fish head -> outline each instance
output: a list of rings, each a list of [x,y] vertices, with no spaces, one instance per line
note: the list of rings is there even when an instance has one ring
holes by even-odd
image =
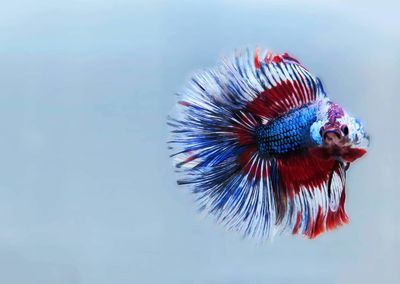
[[[361,121],[348,113],[339,105],[328,100],[323,100],[318,104],[317,118],[310,128],[311,141],[318,146],[310,148],[310,152],[316,156],[323,159],[335,159],[347,162],[352,162],[365,154],[369,145],[369,136],[365,130]]]

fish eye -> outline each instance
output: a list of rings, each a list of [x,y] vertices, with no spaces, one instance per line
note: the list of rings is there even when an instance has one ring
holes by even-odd
[[[347,136],[349,134],[349,130],[347,125],[342,125],[341,128],[341,130],[344,136]]]

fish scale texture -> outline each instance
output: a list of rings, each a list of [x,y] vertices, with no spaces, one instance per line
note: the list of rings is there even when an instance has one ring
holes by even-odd
[[[308,146],[311,145],[310,138],[308,132],[312,124],[316,119],[317,105],[311,105],[299,108],[284,116],[278,117],[266,125],[258,126],[255,132],[258,146],[259,154],[265,157],[270,157],[279,154],[285,154],[291,151],[295,151]]]

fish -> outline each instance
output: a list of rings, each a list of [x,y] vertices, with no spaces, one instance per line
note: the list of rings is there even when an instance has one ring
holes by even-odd
[[[366,154],[370,139],[361,121],[329,98],[320,79],[312,74],[300,61],[285,52],[281,54],[257,48],[253,52],[248,49],[238,51],[232,56],[224,58],[216,66],[195,73],[181,92],[177,93],[177,102],[173,114],[168,117],[171,138],[168,143],[175,167],[179,174],[178,184],[188,188],[194,195],[200,211],[205,212],[230,230],[239,232],[242,236],[262,240],[272,239],[275,235],[290,234],[303,236],[312,239],[327,231],[333,230],[349,222],[349,218],[345,210],[346,188],[346,174],[351,164]]]

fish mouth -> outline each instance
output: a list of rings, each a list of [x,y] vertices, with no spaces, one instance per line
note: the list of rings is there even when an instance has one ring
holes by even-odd
[[[347,142],[348,142],[346,136],[342,134],[341,130],[334,128],[333,128],[325,130],[321,130],[321,134],[324,146],[328,147],[332,147],[334,148],[346,146]]]

